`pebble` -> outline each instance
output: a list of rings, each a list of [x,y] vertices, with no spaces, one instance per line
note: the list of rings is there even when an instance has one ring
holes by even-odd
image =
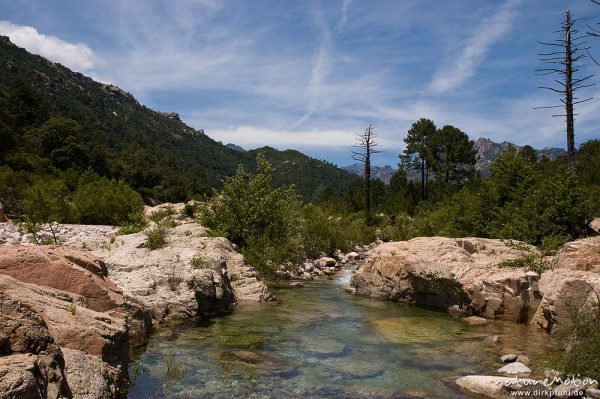
[[[471,316],[469,317],[463,318],[462,321],[466,324],[470,326],[477,326],[486,325],[488,322],[488,320],[484,318],[476,316]]]
[[[508,364],[497,370],[497,372],[502,373],[509,375],[518,375],[529,374],[531,373],[531,369],[519,362],[513,362]]]
[[[517,361],[517,360],[519,357],[518,355],[512,354],[508,354],[501,356],[500,359],[503,363],[511,363]]]

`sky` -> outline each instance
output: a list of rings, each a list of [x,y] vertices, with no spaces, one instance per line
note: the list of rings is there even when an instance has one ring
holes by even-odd
[[[582,33],[600,21],[600,6],[585,0],[253,0],[3,0],[0,9],[0,32],[21,47],[103,82],[112,83],[133,94],[141,103],[157,111],[178,112],[184,122],[217,140],[250,149],[267,145],[280,149],[292,148],[342,166],[353,163],[350,150],[357,136],[372,124],[383,152],[374,156],[374,164],[396,166],[408,128],[420,118],[431,118],[439,128],[450,123],[474,138],[483,137],[541,148],[549,146],[566,147],[564,119],[551,117],[557,110],[541,110],[533,108],[560,104],[558,95],[537,87],[552,84],[551,78],[534,75],[537,68],[544,67],[536,54],[547,50],[537,42],[554,40],[567,8],[571,10]],[[592,80],[599,84],[581,91],[579,96],[596,98],[576,107],[575,144],[600,137],[600,68],[589,61],[581,67],[580,76],[596,72]],[[600,58],[600,39],[590,39],[591,52]]]

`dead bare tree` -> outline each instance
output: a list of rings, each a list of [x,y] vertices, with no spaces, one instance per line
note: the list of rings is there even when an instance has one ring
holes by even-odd
[[[357,143],[353,147],[359,150],[352,150],[352,158],[355,160],[364,164],[364,173],[363,190],[365,215],[367,219],[370,219],[371,213],[371,186],[370,182],[371,172],[371,158],[373,154],[379,153],[382,151],[376,149],[379,145],[375,142],[376,134],[373,127],[369,125],[365,132],[357,135],[356,139]]]
[[[554,33],[559,33],[559,38],[552,42],[539,42],[539,43],[557,50],[538,54],[541,61],[552,66],[536,70],[536,75],[559,75],[554,81],[558,86],[541,86],[540,88],[549,90],[559,94],[562,105],[538,107],[536,109],[549,108],[564,108],[564,114],[556,114],[552,117],[565,117],[566,123],[568,162],[569,170],[574,174],[576,170],[575,156],[574,129],[574,106],[592,99],[592,97],[583,99],[574,96],[575,92],[582,88],[593,86],[588,81],[593,75],[589,75],[582,78],[573,77],[581,68],[581,62],[586,56],[585,52],[589,50],[584,41],[584,35],[579,35],[579,31],[573,27],[578,20],[571,18],[571,11],[566,11],[565,22],[561,24],[561,28]]]

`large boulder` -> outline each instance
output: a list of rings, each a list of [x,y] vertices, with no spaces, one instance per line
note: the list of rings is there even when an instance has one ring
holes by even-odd
[[[147,237],[143,232],[128,235],[118,236],[113,242],[91,252],[106,263],[110,277],[124,293],[127,298],[134,298],[138,300],[151,311],[154,319],[159,322],[174,319],[198,318],[228,312],[236,302],[267,300],[271,298],[271,294],[264,283],[260,281],[256,272],[244,262],[243,256],[236,252],[229,241],[224,238],[208,237],[207,229],[193,222],[184,222],[168,230],[166,244],[163,248],[152,250],[146,247]]]
[[[459,306],[465,314],[514,321],[528,321],[541,299],[536,290],[535,282],[540,278],[537,273],[518,268],[499,267],[502,262],[517,259],[537,252],[535,248],[521,242],[476,238],[463,238],[457,239],[438,237],[422,237],[407,241],[385,243],[375,248],[364,264],[353,276],[350,283],[350,290],[357,294],[397,301],[404,301],[435,308],[444,309]]]
[[[598,295],[600,295],[600,273],[589,272],[558,268],[544,273],[539,282],[539,290],[543,297],[539,306],[531,322],[543,328],[548,332],[553,332],[562,326],[567,326],[572,318],[581,312],[592,312],[598,305]]]
[[[2,318],[0,324],[0,374],[4,373],[3,382],[12,381],[7,389],[17,392],[22,392],[24,396],[0,396],[0,397],[70,397],[74,393],[80,391],[90,391],[90,397],[101,398],[105,393],[112,397],[123,396],[127,372],[129,343],[127,327],[123,319],[112,317],[104,312],[99,312],[86,308],[84,298],[79,295],[26,283],[6,275],[0,275],[0,303]],[[106,371],[105,377],[94,392],[87,386],[81,386],[76,379],[69,381],[67,370],[82,367],[64,357],[64,348],[92,357],[103,364]]]
[[[72,248],[59,246],[5,246],[0,254],[0,274],[8,275],[22,281],[37,285],[49,287],[80,295],[84,298],[85,307],[101,312],[108,311],[119,307],[126,301],[120,289],[111,281],[107,279],[107,270],[104,262],[88,254]]]
[[[596,273],[600,273],[600,236],[596,236],[577,240],[567,243],[563,246],[555,257],[553,263],[554,269],[563,269],[585,271]]]
[[[600,294],[600,236],[576,240],[565,244],[551,262],[553,269],[542,274],[538,288],[543,298],[531,322],[550,332],[554,332],[559,327],[568,325],[572,317],[582,312],[589,312],[596,308]]]
[[[99,312],[106,312],[111,315],[128,321],[130,334],[134,343],[139,344],[144,344],[149,336],[151,329],[150,314],[140,305],[131,301],[127,302],[122,292],[107,276],[108,272],[105,263],[89,253],[72,248],[60,246],[18,246],[4,246],[0,258],[0,274],[7,275],[24,282],[51,288],[69,293],[76,294],[79,301],[77,305]]]

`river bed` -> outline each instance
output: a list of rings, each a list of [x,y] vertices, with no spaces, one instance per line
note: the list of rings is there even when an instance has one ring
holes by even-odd
[[[147,398],[158,392],[155,397],[166,398],[460,398],[467,398],[452,386],[452,378],[470,374],[491,374],[501,366],[497,357],[505,353],[526,354],[532,361],[532,369],[542,371],[552,350],[547,335],[535,328],[511,323],[492,322],[485,326],[467,327],[455,316],[403,304],[382,301],[350,295],[344,291],[350,272],[346,271],[333,280],[308,282],[301,288],[282,287],[274,289],[278,302],[239,305],[231,315],[213,319],[205,325],[190,327],[163,327],[152,336],[146,350],[139,358],[145,371],[130,392],[129,398]],[[185,377],[178,383],[161,392],[159,388],[165,372],[165,358],[174,353],[178,363],[187,370]]]

